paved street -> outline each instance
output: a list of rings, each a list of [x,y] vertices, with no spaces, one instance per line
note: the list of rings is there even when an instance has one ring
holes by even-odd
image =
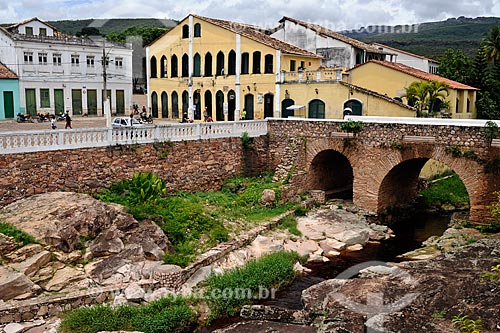
[[[0,132],[13,131],[38,130],[47,130],[51,129],[51,125],[50,121],[41,122],[41,123],[36,122],[30,123],[32,122],[19,123],[15,120],[2,120],[0,123]],[[104,127],[106,123],[104,117],[72,117],[72,126],[74,129],[79,128],[87,128]],[[65,121],[56,122],[58,129],[64,129]]]
[[[17,123],[16,120],[0,120],[0,132],[15,131],[38,130],[47,130],[51,129],[51,123],[47,121],[40,123],[36,122]],[[106,126],[106,122],[104,117],[78,117],[74,116],[76,117],[72,117],[72,125],[73,129],[84,128],[93,128],[104,127]],[[64,129],[65,125],[65,121],[56,122],[57,126],[57,129]],[[179,123],[177,122],[170,122],[162,120],[155,120],[153,124]]]

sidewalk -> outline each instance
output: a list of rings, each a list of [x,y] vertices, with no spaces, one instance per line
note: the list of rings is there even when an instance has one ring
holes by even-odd
[[[15,120],[9,119],[11,120],[0,120],[0,132],[16,131],[37,130],[51,130],[51,125],[50,121],[41,122],[41,123],[36,122],[30,123],[32,122],[19,123]],[[76,117],[72,117],[72,125],[73,129],[82,128],[97,128],[106,126],[106,121],[104,117],[78,117],[74,116]],[[55,123],[57,124],[57,129],[64,129],[65,125],[65,121],[59,121]]]

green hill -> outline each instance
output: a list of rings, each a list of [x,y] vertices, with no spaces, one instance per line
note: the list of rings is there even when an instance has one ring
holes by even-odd
[[[341,32],[347,36],[367,42],[376,42],[432,58],[439,58],[448,48],[459,49],[470,56],[474,56],[476,50],[479,46],[482,38],[491,28],[500,24],[500,18],[494,17],[486,17],[470,18],[460,17],[438,22],[428,22],[417,25],[399,26],[371,26],[357,30]]]
[[[178,21],[167,19],[139,18],[128,18],[126,19],[96,19],[70,20],[48,21],[47,22],[55,27],[60,31],[67,34],[76,35],[80,33],[85,28],[95,28],[99,30],[100,34],[105,35],[109,34],[113,32],[117,34],[131,27],[165,28],[170,28],[176,25]],[[2,24],[2,26],[7,26],[12,24]]]

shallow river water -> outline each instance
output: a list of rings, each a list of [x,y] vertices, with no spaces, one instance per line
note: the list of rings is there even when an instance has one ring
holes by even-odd
[[[349,267],[367,261],[375,260],[389,262],[398,262],[397,256],[404,253],[414,250],[420,247],[422,242],[432,236],[441,236],[447,228],[452,214],[442,215],[425,213],[415,215],[411,218],[391,224],[391,228],[397,236],[390,240],[384,241],[379,245],[373,244],[369,244],[361,251],[343,254],[336,259],[326,263],[306,265],[312,271],[307,275],[296,278],[292,284],[284,290],[277,293],[275,298],[261,301],[259,304],[277,306],[290,309],[298,310],[302,309],[301,298],[302,290],[306,289],[326,279],[332,279]],[[238,317],[234,317],[214,321],[210,327],[204,327],[196,333],[208,333],[214,330],[226,327],[242,320]]]

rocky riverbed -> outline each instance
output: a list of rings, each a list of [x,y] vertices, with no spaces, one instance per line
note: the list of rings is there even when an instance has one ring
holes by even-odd
[[[25,300],[36,302],[38,296],[56,292],[64,294],[77,290],[123,285],[123,289],[110,300],[115,304],[138,304],[175,292],[187,294],[197,292],[199,283],[213,272],[219,272],[243,265],[248,261],[267,253],[282,250],[295,250],[310,264],[324,263],[349,253],[353,253],[395,237],[390,228],[368,222],[370,212],[361,211],[351,204],[338,201],[312,210],[305,216],[297,218],[297,227],[302,236],[291,235],[287,230],[274,229],[263,232],[247,245],[237,249],[226,256],[201,268],[176,291],[157,287],[149,292],[140,284],[149,281],[155,268],[160,266],[163,253],[170,250],[170,244],[159,228],[151,222],[138,223],[119,205],[101,203],[85,195],[73,193],[53,193],[35,196],[13,204],[2,210],[2,219],[35,236],[41,242],[16,249],[11,238],[0,236],[0,254],[3,264],[0,268],[0,294],[6,302]],[[427,260],[406,263],[356,268],[364,271],[359,277],[347,280],[327,280],[305,290],[302,295],[302,309],[283,309],[261,305],[245,307],[241,316],[251,321],[241,322],[219,332],[363,332],[365,324],[374,329],[383,329],[387,332],[452,332],[451,316],[465,312],[472,318],[481,318],[485,323],[485,328],[494,332],[500,314],[494,306],[500,301],[496,284],[480,278],[500,256],[500,240],[496,238],[481,240],[483,236],[473,229],[449,229],[443,237],[430,239],[426,244],[430,249],[425,255],[419,252],[407,254],[407,258]],[[54,332],[58,322],[55,316],[44,320],[37,314],[32,317],[15,319],[23,323],[6,325],[2,329],[8,333],[30,332]],[[298,274],[307,274],[308,268],[296,264]],[[433,313],[444,313],[443,318],[434,318]]]

